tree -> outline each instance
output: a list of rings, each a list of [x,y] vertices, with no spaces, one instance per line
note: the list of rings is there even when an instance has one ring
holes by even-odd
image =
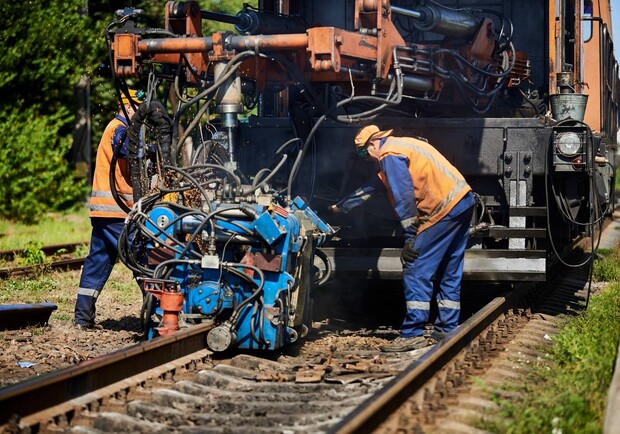
[[[163,27],[165,0],[137,1],[109,0],[105,2],[82,0],[31,0],[27,2],[0,2],[0,13],[3,18],[0,28],[0,114],[3,120],[0,129],[0,184],[0,216],[32,222],[36,221],[47,211],[60,209],[82,201],[86,197],[85,181],[77,179],[65,158],[71,146],[71,134],[77,110],[73,100],[74,86],[83,77],[87,77],[91,84],[92,144],[97,144],[105,126],[117,109],[109,59],[103,34],[106,26],[115,19],[114,12],[127,6],[145,9],[145,24],[152,27]],[[240,0],[214,0],[200,2],[202,8],[230,13],[238,12],[244,3]],[[204,28],[205,35],[222,28],[221,23],[206,22]]]
[[[18,3],[0,2],[0,11],[4,23],[0,29],[0,91],[0,115],[4,121],[0,133],[0,178],[3,200],[0,204],[0,215],[30,222],[35,221],[46,211],[63,208],[84,198],[84,187],[74,176],[64,157],[70,146],[70,136],[73,120],[72,93],[74,84],[90,65],[94,35],[92,25],[82,9],[83,0],[40,1]]]

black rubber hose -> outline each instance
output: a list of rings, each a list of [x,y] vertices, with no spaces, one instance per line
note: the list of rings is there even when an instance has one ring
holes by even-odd
[[[113,153],[112,158],[110,163],[109,178],[110,191],[111,191],[113,198],[117,204],[125,213],[129,213],[130,209],[124,202],[121,198],[117,190],[116,185],[116,169],[118,162],[118,156],[125,140],[127,133],[126,128],[125,131],[122,135],[118,146],[113,149]]]
[[[162,103],[158,101],[145,102],[140,106],[132,118],[127,133],[129,138],[128,153],[130,176],[133,190],[134,202],[136,202],[147,193],[147,188],[142,172],[144,153],[140,153],[140,130],[146,120],[155,128],[158,145],[158,149],[164,165],[172,165],[171,151],[172,135],[172,122],[166,111]]]

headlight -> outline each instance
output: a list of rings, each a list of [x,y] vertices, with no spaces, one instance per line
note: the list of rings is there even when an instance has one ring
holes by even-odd
[[[559,152],[563,155],[569,157],[576,155],[580,151],[582,144],[581,138],[579,134],[572,132],[566,132],[564,133],[559,133],[556,137],[556,146]]]

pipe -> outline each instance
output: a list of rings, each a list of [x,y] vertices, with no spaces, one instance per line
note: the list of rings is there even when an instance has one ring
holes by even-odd
[[[258,49],[269,50],[282,51],[306,48],[308,45],[308,35],[304,34],[289,34],[287,35],[267,35],[233,36],[226,38],[224,45],[224,49],[229,50],[254,50]],[[171,38],[143,40],[138,43],[138,50],[142,54],[196,53],[205,52],[213,50],[213,42],[212,37],[205,37],[203,38]]]
[[[260,34],[265,35],[280,34],[301,33],[306,31],[307,27],[305,22],[297,18],[279,14],[261,12],[247,9],[241,11],[236,15],[231,15],[224,13],[201,10],[201,18],[235,25],[235,30],[240,34],[255,35]]]
[[[433,4],[428,4],[421,7],[417,10],[410,10],[395,6],[391,6],[391,10],[395,13],[411,17],[415,19],[414,23],[415,27],[422,31],[428,31],[456,38],[471,39],[477,31],[481,23],[481,19],[470,13],[446,8]]]
[[[242,34],[255,35],[260,34],[264,35],[283,34],[289,34],[302,33],[306,31],[308,27],[304,21],[290,16],[270,13],[259,12],[252,10],[243,10],[236,15],[240,18],[240,22],[234,26],[238,33]]]
[[[237,16],[224,13],[204,10],[201,10],[201,15],[202,19],[210,20],[215,21],[222,22],[235,25],[235,26],[243,23],[243,17],[237,15]]]
[[[606,86],[604,86],[605,81],[604,80],[605,72],[603,66],[604,53],[603,40],[605,33],[606,28],[606,24],[601,17],[583,17],[582,20],[585,21],[596,21],[599,26],[599,66],[600,96],[599,123],[600,121],[599,129],[603,131],[604,120],[606,117],[606,108],[604,103],[605,99],[605,94]]]
[[[216,104],[216,112],[220,114],[222,121],[222,127],[226,129],[227,133],[229,158],[231,163],[235,163],[235,130],[238,125],[238,114],[243,113],[243,107],[241,93],[241,80],[237,73],[226,79],[218,89],[215,96]],[[214,79],[217,81],[227,73],[228,63],[219,62],[214,65]]]

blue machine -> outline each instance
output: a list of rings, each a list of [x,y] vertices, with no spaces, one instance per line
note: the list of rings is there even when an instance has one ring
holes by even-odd
[[[231,347],[253,349],[272,350],[293,342],[306,332],[311,322],[311,303],[310,294],[316,270],[314,264],[316,248],[334,233],[333,229],[316,215],[301,198],[296,198],[283,208],[274,202],[261,200],[264,204],[228,201],[211,201],[206,210],[191,208],[169,200],[156,200],[148,212],[131,212],[128,224],[133,255],[124,255],[134,258],[133,267],[139,269],[148,292],[143,310],[143,324],[148,338],[165,333],[167,312],[160,294],[182,293],[182,305],[178,309],[178,328],[211,321],[215,326],[207,335],[208,346],[215,351],[223,351]]]

